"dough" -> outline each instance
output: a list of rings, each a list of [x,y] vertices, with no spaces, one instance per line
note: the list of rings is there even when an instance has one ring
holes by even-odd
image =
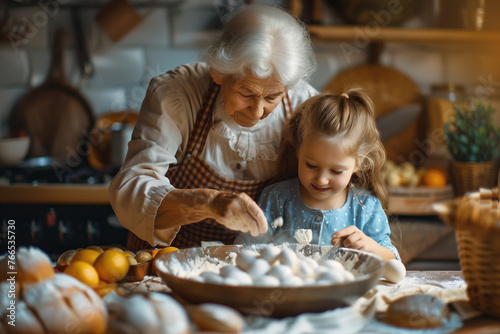
[[[312,230],[308,229],[299,229],[295,232],[294,237],[298,243],[303,244],[309,244],[312,240]]]
[[[415,295],[405,296],[394,301],[389,305],[384,318],[385,322],[394,326],[417,329],[433,328],[443,326],[449,317],[449,309],[446,303],[434,296],[427,294],[417,294]]]
[[[282,217],[279,217],[275,219],[271,224],[272,228],[275,229],[283,226],[284,221]]]

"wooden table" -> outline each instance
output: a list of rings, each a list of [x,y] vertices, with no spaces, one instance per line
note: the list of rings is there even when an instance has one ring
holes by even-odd
[[[410,282],[418,282],[418,284],[438,283],[449,289],[463,287],[465,283],[461,271],[408,271],[406,276],[405,281]],[[477,317],[463,321],[463,326],[451,333],[458,334],[481,334],[500,333],[500,319],[496,319],[492,317],[484,316],[479,316]],[[168,293],[170,290],[163,284],[159,284],[159,279],[158,281],[157,287],[163,289],[159,291]],[[131,283],[135,287],[141,283]],[[157,280],[156,276],[153,280]]]

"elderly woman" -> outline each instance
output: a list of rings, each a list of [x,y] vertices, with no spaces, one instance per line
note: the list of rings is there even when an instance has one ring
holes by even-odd
[[[110,186],[110,201],[119,220],[130,232],[127,248],[134,250],[153,246],[198,247],[202,241],[220,241],[227,244],[232,243],[238,234],[248,232],[254,236],[266,232],[268,224],[262,211],[254,201],[276,171],[276,160],[282,126],[294,108],[318,92],[304,81],[315,69],[315,59],[308,33],[303,24],[293,16],[278,8],[255,5],[242,7],[229,21],[218,40],[203,53],[205,62],[184,65],[151,80],[130,144],[126,160]]]

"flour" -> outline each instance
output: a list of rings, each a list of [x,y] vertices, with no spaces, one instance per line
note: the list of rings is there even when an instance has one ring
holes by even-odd
[[[182,278],[189,278],[199,276],[203,272],[210,271],[219,273],[221,268],[228,265],[235,265],[235,259],[237,255],[235,252],[229,252],[226,261],[208,256],[194,256],[193,258],[189,258],[181,263],[174,255],[166,265],[165,262],[159,261],[158,265],[163,266],[166,270],[166,271],[175,276]]]

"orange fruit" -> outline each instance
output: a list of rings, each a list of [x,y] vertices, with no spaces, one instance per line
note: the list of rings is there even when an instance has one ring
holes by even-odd
[[[99,284],[99,276],[97,270],[90,264],[86,262],[82,261],[72,261],[64,271],[65,274],[69,275],[90,286],[95,286]]]
[[[445,168],[439,167],[430,167],[423,173],[421,181],[422,185],[429,187],[443,187],[447,184],[448,180],[448,174]]]
[[[129,269],[130,265],[126,255],[122,252],[114,250],[108,249],[99,255],[95,261],[94,266],[98,273],[100,278],[104,281],[109,283],[113,283],[119,281],[125,277]]]
[[[167,247],[163,248],[158,251],[155,255],[154,258],[155,260],[162,256],[163,255],[172,252],[180,250],[176,247],[170,246]]]
[[[117,287],[116,283],[108,283],[101,280],[100,280],[98,284],[99,285],[94,286],[93,289],[101,298],[113,291],[116,291]]]
[[[81,261],[86,262],[92,265],[93,265],[98,256],[101,254],[99,251],[91,249],[85,249],[78,251],[73,257],[71,261]]]

